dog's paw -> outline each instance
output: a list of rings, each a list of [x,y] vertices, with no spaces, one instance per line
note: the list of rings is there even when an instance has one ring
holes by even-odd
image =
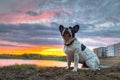
[[[70,69],[70,67],[66,66],[65,68],[66,70]]]
[[[77,69],[73,69],[72,72],[77,72]]]

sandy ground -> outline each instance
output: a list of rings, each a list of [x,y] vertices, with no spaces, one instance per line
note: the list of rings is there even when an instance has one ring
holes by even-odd
[[[110,58],[108,59],[102,59],[101,61],[102,65],[105,64],[103,65],[112,66],[110,67],[105,69],[101,69],[100,71],[82,70],[79,69],[78,72],[73,72],[70,70],[65,70],[64,68],[52,67],[46,68],[41,67],[29,66],[23,68],[19,67],[14,67],[12,66],[0,68],[0,80],[120,80],[120,59],[118,58]]]
[[[101,65],[110,66],[115,66],[119,64],[120,62],[120,57],[112,57],[110,58],[106,58],[100,59]]]

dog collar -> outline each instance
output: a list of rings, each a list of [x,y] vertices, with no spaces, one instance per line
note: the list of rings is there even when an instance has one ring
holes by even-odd
[[[76,39],[75,37],[69,44],[63,44],[66,46],[70,46]]]

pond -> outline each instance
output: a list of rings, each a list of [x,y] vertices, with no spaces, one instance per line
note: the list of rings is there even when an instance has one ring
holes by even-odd
[[[16,59],[0,59],[0,67],[9,66],[18,64],[17,65],[27,64],[29,65],[33,65],[45,67],[63,67],[67,66],[67,62],[58,61],[50,60],[30,60]],[[82,65],[82,64],[77,65],[79,66],[80,69]],[[74,64],[72,62],[71,66],[73,67]]]

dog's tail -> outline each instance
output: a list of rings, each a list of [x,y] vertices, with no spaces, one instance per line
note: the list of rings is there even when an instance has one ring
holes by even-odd
[[[106,68],[110,68],[110,66],[105,66],[100,64],[99,68],[102,69]]]
[[[100,65],[98,69],[92,71],[94,71],[102,69],[110,68],[110,66],[106,66]],[[92,70],[89,68],[79,68],[82,70]]]

